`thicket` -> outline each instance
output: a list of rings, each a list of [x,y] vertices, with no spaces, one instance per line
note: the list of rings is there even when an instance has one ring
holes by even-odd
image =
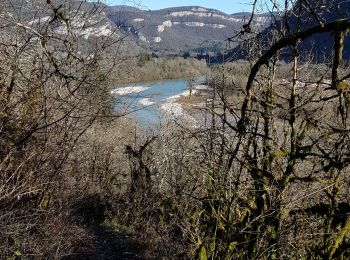
[[[211,102],[204,108],[202,117],[197,118],[197,124],[186,122],[176,122],[176,128],[165,129],[164,125],[155,138],[146,138],[131,150],[131,161],[138,166],[132,170],[130,184],[140,188],[130,188],[129,199],[122,206],[128,209],[128,219],[124,223],[122,216],[118,218],[121,223],[134,227],[134,234],[146,233],[149,257],[156,255],[170,258],[229,259],[348,259],[350,254],[349,139],[349,69],[343,61],[343,46],[346,33],[350,27],[348,16],[328,20],[326,14],[336,11],[340,2],[331,1],[325,6],[323,1],[301,1],[293,2],[285,1],[286,12],[283,22],[277,23],[270,33],[269,44],[262,49],[258,38],[247,39],[249,62],[240,62],[217,67],[209,80],[214,90]],[[317,34],[333,38],[332,58],[322,65],[312,63],[300,55],[312,56],[312,50],[307,53],[302,45],[303,41]],[[278,59],[286,51],[290,54],[287,65]],[[241,35],[249,34],[251,30],[249,21],[242,30]],[[169,250],[163,248],[172,245]]]
[[[92,233],[85,224],[102,214],[97,210],[91,217],[80,213],[79,209],[84,207],[84,198],[90,196],[90,187],[75,186],[77,168],[83,168],[84,162],[77,166],[81,154],[73,153],[82,143],[82,138],[93,125],[108,121],[113,115],[113,100],[110,94],[109,73],[116,68],[115,60],[122,60],[124,56],[113,51],[114,45],[121,42],[121,36],[112,31],[108,37],[96,37],[86,38],[86,31],[94,31],[96,23],[101,24],[107,21],[100,17],[103,6],[66,1],[57,5],[52,1],[43,2],[35,1],[1,1],[0,6],[0,101],[0,259],[62,259],[91,249],[94,244]],[[85,27],[78,27],[82,22]],[[47,15],[47,19],[42,16]]]
[[[161,121],[153,131],[142,131],[130,118],[115,116],[109,92],[111,71],[123,70],[123,64],[116,66],[123,57],[111,55],[117,35],[87,41],[68,33],[63,36],[57,33],[52,23],[63,20],[59,11],[69,8],[69,4],[59,8],[51,4],[31,5],[41,11],[46,10],[51,18],[47,23],[29,26],[17,15],[8,1],[0,13],[2,24],[0,70],[0,256],[5,259],[96,259],[102,258],[231,259],[346,259],[350,257],[349,102],[349,68],[342,62],[342,43],[350,23],[347,17],[315,27],[306,33],[323,33],[327,29],[334,37],[333,60],[322,66],[299,60],[299,45],[305,32],[299,26],[297,31],[275,32],[267,51],[255,52],[257,39],[249,42],[252,56],[248,62],[241,61],[216,67],[209,78],[213,91],[207,104],[195,113],[195,121],[182,120],[175,122]],[[299,1],[290,17],[299,16],[299,23],[305,22],[302,13],[311,11],[306,1]],[[292,49],[294,54],[289,64],[279,61],[279,52],[284,49]],[[315,19],[315,14],[323,14],[316,3],[307,19]],[[89,52],[83,52],[80,43],[90,46]],[[132,241],[127,249],[122,246],[128,239]],[[136,254],[124,256],[121,249]],[[332,10],[336,2],[331,1],[328,10]],[[97,11],[87,12],[85,17],[90,17]],[[76,56],[76,50],[81,50],[82,56]]]

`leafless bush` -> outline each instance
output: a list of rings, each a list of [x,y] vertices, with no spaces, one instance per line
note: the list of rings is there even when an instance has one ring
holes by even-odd
[[[295,26],[293,32],[287,25],[283,33],[277,32],[268,47],[253,59],[244,85],[239,86],[231,85],[225,68],[217,68],[217,76],[212,79],[215,91],[213,102],[207,108],[207,119],[199,129],[182,126],[179,130],[160,134],[159,141],[148,147],[151,154],[145,162],[151,171],[151,186],[158,196],[157,201],[170,197],[165,211],[159,202],[154,204],[161,209],[158,214],[139,214],[142,223],[152,223],[154,230],[161,230],[160,225],[170,229],[174,224],[180,228],[174,239],[181,239],[185,248],[189,249],[191,255],[200,258],[274,259],[285,258],[346,258],[349,254],[349,212],[348,188],[345,183],[349,183],[348,136],[348,68],[342,65],[342,52],[343,32],[349,28],[349,19],[340,19],[333,22],[311,25],[311,29]],[[333,59],[328,65],[316,65],[298,56],[300,45],[306,36],[333,31],[334,40]],[[290,12],[286,10],[286,22],[309,23],[315,16],[310,15],[310,6],[300,0]],[[284,49],[292,50],[292,63],[284,64],[277,59]],[[230,102],[227,96],[235,86],[243,97],[236,102]],[[153,196],[147,204],[147,198],[140,195],[144,205],[154,213]],[[164,226],[164,215],[164,211],[171,215]],[[315,5],[313,10],[317,13],[321,5]],[[333,1],[329,6],[329,11],[335,6]],[[286,7],[291,3],[286,0]]]
[[[112,50],[115,43],[120,43],[122,37],[110,28],[107,35],[100,35],[98,25],[109,22],[100,17],[102,6],[98,4],[88,4],[64,1],[59,4],[54,1],[41,2],[37,1],[2,1],[0,12],[1,31],[0,42],[0,206],[0,234],[1,258],[16,257],[25,257],[59,259],[72,254],[77,249],[84,246],[85,240],[89,240],[89,234],[69,218],[69,210],[58,196],[58,185],[67,168],[67,162],[72,151],[81,137],[94,122],[102,117],[111,115],[112,110],[109,89],[108,75],[115,67],[117,54],[106,56],[104,52]]]

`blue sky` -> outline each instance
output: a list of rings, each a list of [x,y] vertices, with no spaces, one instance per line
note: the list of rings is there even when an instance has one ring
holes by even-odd
[[[153,10],[158,9],[169,7],[182,6],[191,6],[191,5],[217,9],[226,13],[232,13],[246,11],[251,12],[251,5],[248,4],[252,2],[252,0],[175,0],[116,0],[107,0],[107,3],[111,5],[118,5],[123,4],[138,7],[142,9],[149,9]]]

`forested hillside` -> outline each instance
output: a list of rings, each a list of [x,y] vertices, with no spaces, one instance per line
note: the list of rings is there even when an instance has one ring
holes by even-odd
[[[165,54],[182,55],[191,54],[193,55],[210,53],[224,53],[226,46],[224,40],[232,36],[235,31],[239,31],[242,26],[250,17],[247,13],[228,14],[212,9],[195,6],[177,7],[158,10],[147,10],[135,8],[131,8],[127,6],[114,6],[107,8],[107,15],[122,31],[130,34],[131,38],[141,47],[149,51],[159,54]],[[259,31],[270,25],[272,17],[269,13],[261,14],[255,16],[252,22],[252,26]]]

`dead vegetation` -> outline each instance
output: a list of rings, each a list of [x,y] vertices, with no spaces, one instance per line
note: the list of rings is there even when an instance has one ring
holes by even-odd
[[[91,42],[91,49],[97,50],[94,57],[77,58],[73,51],[80,46],[73,35],[58,36],[49,24],[28,28],[0,10],[0,20],[7,25],[0,30],[11,29],[11,38],[1,35],[0,90],[0,257],[6,259],[88,259],[99,258],[188,259],[192,258],[207,259],[348,259],[350,254],[349,103],[349,70],[346,64],[341,62],[341,44],[349,18],[341,20],[338,28],[325,24],[334,32],[334,60],[323,66],[299,60],[297,42],[286,42],[283,35],[277,34],[268,56],[264,54],[250,59],[251,63],[242,61],[221,65],[214,69],[209,80],[212,89],[212,101],[197,111],[197,125],[181,122],[160,124],[158,129],[143,131],[129,118],[116,116],[112,110],[109,87],[107,62],[102,45],[110,51],[109,38]],[[284,48],[292,48],[295,54],[288,64],[279,60],[279,51]],[[45,5],[53,20],[61,20],[53,4]],[[293,39],[302,35],[303,31],[290,32]],[[293,15],[299,15],[306,10],[300,5]],[[49,46],[68,48],[63,52]]]

